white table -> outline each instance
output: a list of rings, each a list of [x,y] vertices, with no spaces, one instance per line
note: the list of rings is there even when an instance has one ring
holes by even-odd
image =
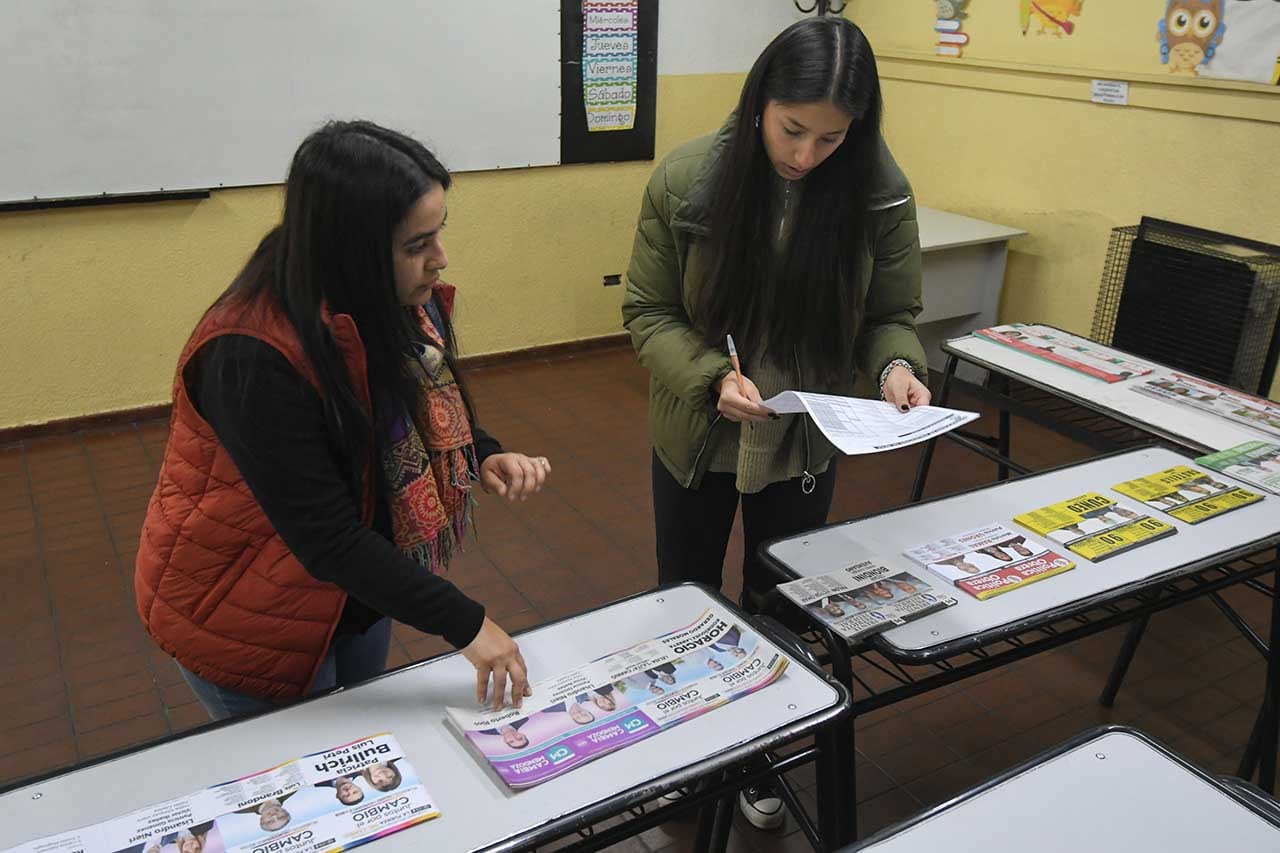
[[[445,706],[474,706],[475,677],[473,668],[457,653],[393,672],[374,681],[258,717],[198,731],[0,794],[0,849],[121,814],[188,792],[174,790],[175,781],[192,791],[270,767],[276,763],[376,732],[394,733],[441,810],[441,817],[378,840],[377,853],[426,850],[455,851],[526,849],[628,809],[699,775],[714,773],[831,723],[847,709],[848,695],[795,656],[779,682],[637,744],[602,757],[543,784],[517,792],[507,789],[445,721]],[[741,623],[745,618],[723,599],[698,586],[686,585],[655,591],[522,633],[518,639],[533,677],[541,678],[692,622],[707,608]]]
[[[1005,271],[1008,240],[1025,235],[1026,231],[926,207],[918,207],[917,211],[922,257],[923,312],[917,319],[917,329],[930,366],[941,371],[945,360],[939,345],[947,339],[996,324]]]
[[[1178,533],[1095,563],[1057,547],[1077,564],[1073,570],[982,601],[955,589],[957,605],[878,635],[874,640],[903,655],[919,655],[960,640],[981,641],[982,636],[1079,603],[1105,596],[1175,571],[1184,572],[1219,562],[1224,554],[1251,552],[1280,542],[1280,497],[1267,496],[1259,502],[1196,525],[1185,524],[1151,509],[1151,513],[1174,525]],[[1147,448],[1108,457],[816,530],[766,545],[765,554],[797,576],[817,576],[853,563],[852,556],[871,550],[909,566],[915,565],[901,554],[910,547],[993,522],[1052,544],[1051,540],[1024,530],[1012,520],[1017,515],[1091,491],[1112,495],[1132,505],[1135,501],[1113,492],[1113,485],[1190,462],[1186,456],[1163,448]],[[912,568],[940,589],[953,590],[950,581],[925,569]],[[1230,477],[1214,473],[1216,479],[1231,481]]]
[[[1083,853],[1207,853],[1211,851],[1263,851],[1280,849],[1280,819],[1271,805],[1242,795],[1236,788],[1209,776],[1136,731],[1118,728],[1084,735],[937,808],[882,832],[845,852],[872,853]]]
[[[967,336],[945,342],[945,351],[972,366],[994,371],[1006,377],[1035,387],[1190,449],[1207,452],[1226,449],[1253,440],[1274,440],[1272,436],[1207,412],[1136,392],[1132,388],[1150,377],[1137,377],[1114,383],[1108,383],[1047,360],[977,336]]]

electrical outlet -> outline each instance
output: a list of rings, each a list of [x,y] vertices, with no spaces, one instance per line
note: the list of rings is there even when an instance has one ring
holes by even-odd
[[[611,274],[603,276],[603,286],[608,287],[620,285],[622,277],[621,274]]]

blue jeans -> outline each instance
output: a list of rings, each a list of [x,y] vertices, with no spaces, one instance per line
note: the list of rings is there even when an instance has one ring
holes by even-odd
[[[347,634],[334,639],[310,688],[309,695],[323,694],[338,686],[347,686],[380,675],[385,669],[391,636],[391,620],[384,617],[362,634]],[[182,676],[213,719],[220,720],[243,716],[281,707],[284,703],[225,688],[211,683],[179,665]]]

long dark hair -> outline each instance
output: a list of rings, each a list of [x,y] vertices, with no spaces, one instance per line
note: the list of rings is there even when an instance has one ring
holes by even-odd
[[[825,380],[849,377],[862,308],[854,274],[866,249],[867,208],[880,145],[881,94],[875,60],[867,39],[856,25],[842,17],[828,16],[796,22],[776,37],[762,52],[746,78],[737,109],[737,121],[721,159],[714,188],[708,244],[713,262],[698,297],[697,324],[710,346],[722,347],[726,334],[785,365],[794,350]],[[755,121],[770,101],[791,104],[829,102],[853,118],[844,141],[806,178],[785,258],[774,258],[773,235],[781,212],[773,199],[773,169]]]
[[[366,121],[329,122],[306,138],[294,154],[287,178],[283,222],[267,234],[218,304],[235,301],[249,308],[264,294],[280,306],[297,333],[309,363],[318,380],[329,433],[347,463],[351,486],[359,490],[374,415],[360,400],[322,316],[322,307],[353,317],[366,353],[370,393],[379,417],[418,412],[419,383],[407,369],[407,357],[423,337],[414,312],[400,304],[395,285],[392,233],[419,199],[436,185],[448,190],[452,176],[424,145],[407,136]],[[468,413],[475,416],[455,359],[456,347],[452,323],[437,294],[432,294],[446,347],[445,356],[462,390]]]

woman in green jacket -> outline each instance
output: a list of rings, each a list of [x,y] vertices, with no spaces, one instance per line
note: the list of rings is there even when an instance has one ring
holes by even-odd
[[[737,505],[741,499],[745,534],[744,597],[748,605],[771,586],[755,553],[760,542],[824,524],[834,488],[835,449],[803,415],[777,416],[760,402],[785,389],[852,395],[858,372],[878,383],[884,398],[903,410],[930,402],[924,354],[914,327],[921,308],[918,228],[910,187],[880,135],[881,98],[874,56],[861,30],[843,17],[821,17],[796,23],[776,37],[758,58],[746,79],[735,114],[718,133],[677,147],[656,169],[643,199],[622,312],[641,363],[651,371],[649,413],[654,452],[653,486],[660,581],[695,580],[717,587]],[[729,333],[738,345],[743,377],[740,384],[724,348]]]

